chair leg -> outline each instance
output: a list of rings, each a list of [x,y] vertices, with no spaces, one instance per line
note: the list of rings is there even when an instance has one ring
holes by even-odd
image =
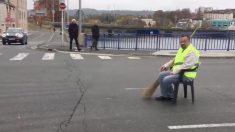
[[[176,104],[177,100],[178,91],[179,85],[179,83],[175,83],[177,84],[174,84],[174,97],[172,101],[173,104]]]
[[[194,103],[194,84],[192,84],[191,87],[192,100],[193,105]]]
[[[184,98],[187,98],[187,85],[184,84],[183,86],[184,88]]]

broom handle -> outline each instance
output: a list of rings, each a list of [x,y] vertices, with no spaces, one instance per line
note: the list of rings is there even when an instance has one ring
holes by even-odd
[[[199,26],[197,26],[194,31],[190,36],[190,38],[193,37],[197,30],[198,30]]]

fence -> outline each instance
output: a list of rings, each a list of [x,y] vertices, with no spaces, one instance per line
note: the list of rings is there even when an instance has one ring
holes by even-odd
[[[181,35],[182,34],[167,34],[149,35],[127,34],[102,34],[99,40],[98,47],[104,49],[115,49],[119,50],[123,49],[128,50],[157,50],[155,51],[164,50],[177,50],[179,47],[179,39]],[[203,51],[212,50],[224,50],[228,51],[231,50],[235,50],[235,33],[231,32],[225,32],[223,33],[196,33],[191,39],[191,41],[195,47],[199,50],[205,50]],[[85,45],[86,47],[90,47],[92,42],[92,38],[91,35],[86,35],[86,41]]]

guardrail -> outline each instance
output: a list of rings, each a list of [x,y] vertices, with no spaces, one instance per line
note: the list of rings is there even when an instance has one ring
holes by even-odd
[[[149,35],[127,34],[105,34],[101,35],[99,40],[98,47],[102,49],[115,49],[119,50],[123,49],[128,50],[153,50],[157,51],[162,50],[177,50],[179,47],[179,39],[181,35],[182,34],[167,34]],[[225,50],[227,51],[231,50],[235,50],[235,33],[229,32],[225,32],[227,33],[198,33],[194,35],[191,39],[191,41],[195,47],[199,50],[205,50],[203,51],[212,50]],[[92,39],[91,35],[87,34],[86,37],[85,46],[89,48],[92,44]]]

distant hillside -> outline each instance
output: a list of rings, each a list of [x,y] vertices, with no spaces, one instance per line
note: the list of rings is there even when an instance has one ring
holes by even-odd
[[[100,15],[110,13],[108,14],[119,15],[127,15],[138,16],[153,15],[154,13],[154,11],[138,11],[122,10],[102,10],[90,9],[84,8],[86,9],[83,9],[84,14],[87,16]],[[70,16],[74,16],[76,14],[77,10],[69,10],[69,14]]]

